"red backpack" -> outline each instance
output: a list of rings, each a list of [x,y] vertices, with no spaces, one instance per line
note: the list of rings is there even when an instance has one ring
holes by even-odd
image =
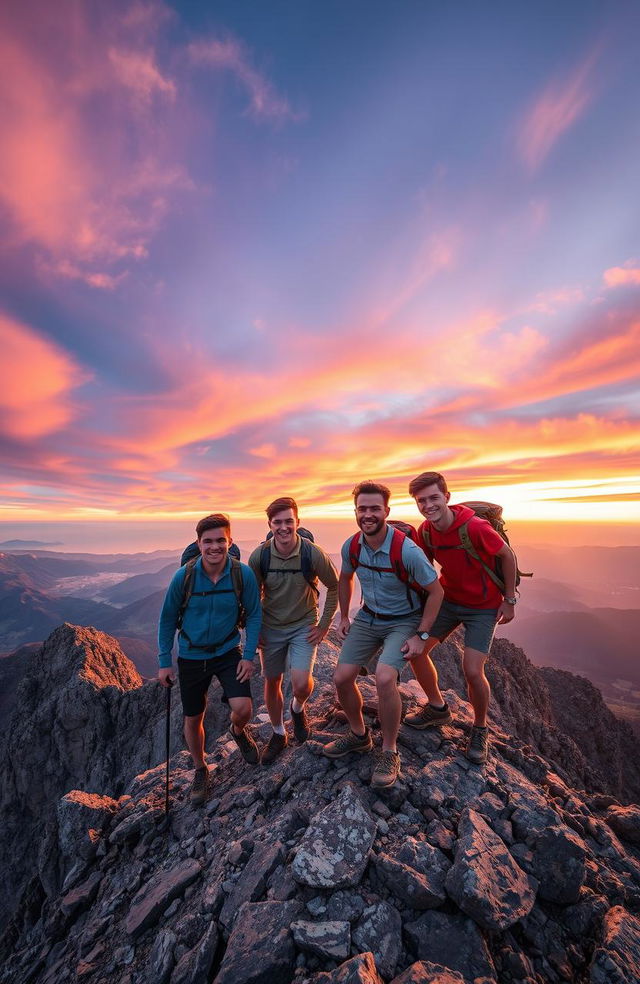
[[[411,604],[410,590],[414,591],[423,601],[426,596],[425,589],[412,579],[404,564],[402,557],[402,549],[405,538],[407,537],[421,547],[417,532],[414,527],[407,523],[400,521],[386,521],[394,528],[390,548],[390,567],[379,567],[366,564],[360,560],[363,533],[359,532],[352,537],[349,543],[349,560],[354,571],[360,566],[376,571],[394,573],[399,580],[406,585],[407,595],[407,601]]]

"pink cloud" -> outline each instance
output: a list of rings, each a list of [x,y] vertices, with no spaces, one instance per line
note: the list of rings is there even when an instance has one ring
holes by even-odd
[[[240,42],[232,38],[221,40],[216,39],[192,43],[189,47],[189,54],[194,64],[228,70],[240,81],[247,93],[250,103],[250,113],[257,118],[264,118],[283,122],[289,120],[296,122],[304,118],[303,114],[295,112],[286,98],[278,94],[271,82],[252,65],[249,53]]]
[[[640,268],[630,265],[622,267],[613,267],[606,270],[603,276],[605,285],[610,288],[621,286],[633,285],[640,286]]]
[[[0,363],[0,419],[4,432],[16,439],[32,439],[53,433],[68,425],[77,413],[70,396],[72,390],[88,380],[90,376],[68,354],[32,329],[0,313],[0,349],[2,356]]]
[[[570,77],[561,82],[555,80],[548,85],[529,110],[520,126],[517,138],[517,147],[522,159],[529,170],[534,171],[538,169],[562,135],[582,116],[593,97],[593,89],[588,85],[596,59],[596,54],[590,54]]]

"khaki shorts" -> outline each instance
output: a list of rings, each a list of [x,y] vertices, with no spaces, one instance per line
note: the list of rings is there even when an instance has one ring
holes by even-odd
[[[416,632],[421,619],[422,612],[418,612],[413,615],[402,617],[392,621],[383,620],[361,613],[356,616],[344,641],[338,663],[354,665],[367,665],[381,649],[378,664],[393,666],[400,674],[407,664],[401,651],[403,644]]]
[[[260,640],[262,671],[263,676],[270,679],[276,678],[284,674],[288,662],[291,669],[304,670],[311,675],[317,652],[317,646],[307,641],[307,636],[314,623],[306,622],[302,624],[298,623],[291,627],[275,628],[262,626]]]

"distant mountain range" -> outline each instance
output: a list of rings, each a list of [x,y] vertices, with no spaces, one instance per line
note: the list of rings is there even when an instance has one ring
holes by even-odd
[[[0,542],[0,549],[25,549],[44,548],[63,545],[58,541],[49,542],[43,541],[14,539]]]

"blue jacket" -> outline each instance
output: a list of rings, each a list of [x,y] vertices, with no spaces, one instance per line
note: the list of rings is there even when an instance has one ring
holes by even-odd
[[[231,563],[228,557],[222,576],[215,586],[202,568],[202,561],[200,557],[195,564],[193,592],[212,592],[202,596],[192,596],[184,614],[183,629],[191,643],[180,632],[178,650],[181,657],[189,659],[201,659],[221,655],[240,645],[240,633],[237,628],[238,606],[230,575]],[[181,567],[174,575],[166,594],[160,616],[158,629],[159,667],[164,668],[172,666],[172,652],[177,626],[177,619],[182,600],[186,567]],[[243,582],[242,601],[247,615],[244,659],[251,660],[255,658],[261,623],[261,610],[258,588],[254,573],[247,565],[241,564]],[[214,653],[204,651],[197,647],[214,646],[218,644],[221,648]]]

